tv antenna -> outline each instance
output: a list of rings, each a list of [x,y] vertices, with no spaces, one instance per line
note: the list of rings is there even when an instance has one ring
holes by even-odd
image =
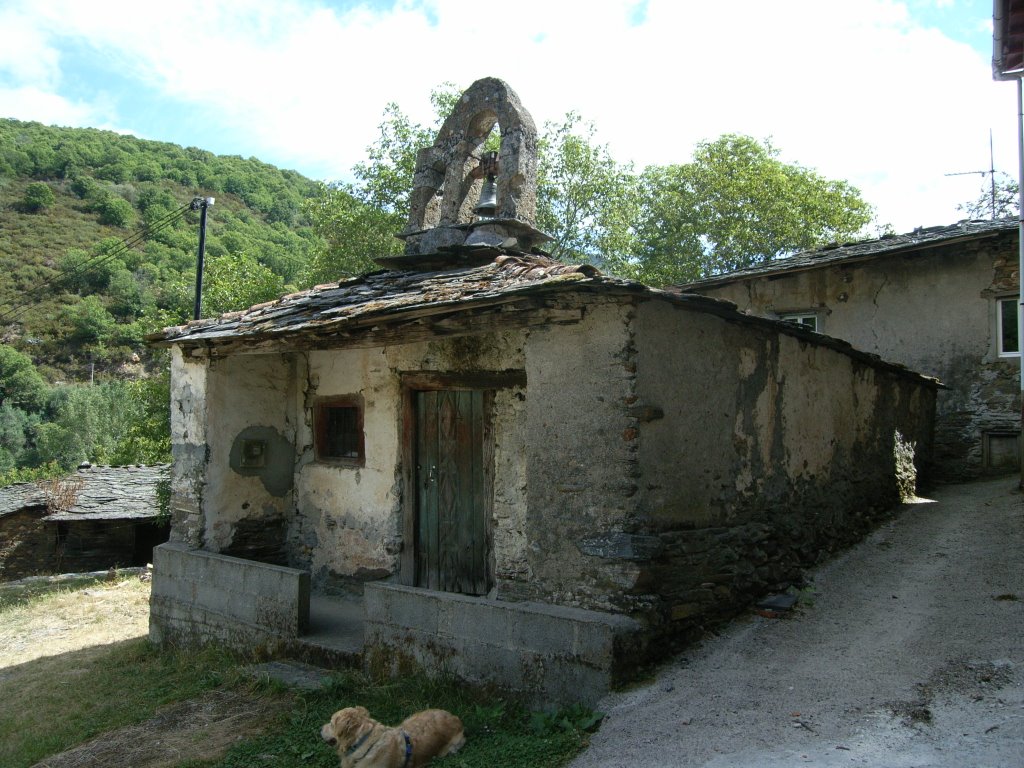
[[[984,170],[949,173],[943,174],[947,177],[965,175],[981,175],[983,179],[987,175],[990,179],[990,194],[991,216],[992,220],[996,220],[996,190],[994,160],[992,129],[990,127],[990,169]]]

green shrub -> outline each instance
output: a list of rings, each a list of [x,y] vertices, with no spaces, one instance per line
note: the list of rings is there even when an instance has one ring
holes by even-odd
[[[101,224],[126,228],[130,226],[135,216],[133,207],[125,199],[109,195],[96,204],[96,209],[99,214],[99,220]]]
[[[49,185],[42,182],[36,182],[28,185],[24,194],[22,203],[25,210],[32,212],[39,212],[51,206],[55,201],[55,197]]]

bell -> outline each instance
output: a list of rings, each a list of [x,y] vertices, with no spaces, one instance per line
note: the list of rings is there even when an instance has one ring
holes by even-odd
[[[495,178],[493,175],[488,175],[482,187],[478,204],[474,210],[475,214],[483,218],[493,218],[496,214],[497,198],[496,194],[497,190]]]

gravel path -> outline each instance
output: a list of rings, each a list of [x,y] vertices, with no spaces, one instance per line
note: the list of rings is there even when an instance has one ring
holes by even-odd
[[[909,506],[861,543],[814,572],[814,602],[779,620],[747,615],[662,669],[647,687],[608,696],[600,707],[608,716],[588,750],[571,764],[574,768],[625,766],[738,766],[764,768],[799,765],[939,768],[1024,766],[1024,500],[1013,477],[938,488],[929,500]]]

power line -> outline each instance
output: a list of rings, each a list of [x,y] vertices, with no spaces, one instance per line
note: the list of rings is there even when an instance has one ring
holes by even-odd
[[[92,271],[134,247],[149,237],[163,230],[184,216],[191,209],[191,204],[187,204],[166,214],[150,224],[144,226],[109,250],[92,256],[70,269],[59,270],[52,276],[40,282],[37,286],[26,293],[23,301],[10,304],[9,308],[0,313],[0,325],[16,321],[21,311],[34,303],[42,294],[45,289],[51,286],[56,286]]]

